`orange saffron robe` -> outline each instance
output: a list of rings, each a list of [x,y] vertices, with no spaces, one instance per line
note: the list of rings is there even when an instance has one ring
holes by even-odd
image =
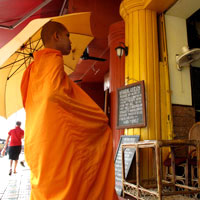
[[[25,139],[25,154],[26,160],[31,170],[31,200],[112,200],[116,198],[114,186],[115,182],[114,173],[114,163],[112,151],[112,136],[111,131],[108,125],[108,120],[106,116],[99,106],[78,86],[70,79],[64,71],[62,54],[59,51],[47,48],[34,53],[34,60],[26,70],[23,77],[21,85],[21,91],[24,105],[26,112]]]

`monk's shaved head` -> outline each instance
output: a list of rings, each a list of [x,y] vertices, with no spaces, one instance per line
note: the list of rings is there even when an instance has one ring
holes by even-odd
[[[57,22],[51,21],[44,25],[41,31],[41,38],[45,48],[48,48],[57,50],[61,52],[63,54],[61,55],[66,55],[70,54],[71,50],[71,46],[70,35],[66,27],[62,24]]]
[[[65,26],[60,23],[51,21],[47,23],[43,26],[41,33],[41,38],[44,45],[48,43],[51,39],[51,38],[56,31],[58,34],[64,31],[66,31],[66,30]]]

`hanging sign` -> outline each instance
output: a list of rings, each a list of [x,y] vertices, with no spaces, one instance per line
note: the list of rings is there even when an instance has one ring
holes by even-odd
[[[144,81],[140,81],[135,83],[122,87],[118,89],[117,100],[118,109],[117,116],[117,128],[120,129],[128,128],[145,127],[146,125],[146,115],[145,100],[144,85]]]

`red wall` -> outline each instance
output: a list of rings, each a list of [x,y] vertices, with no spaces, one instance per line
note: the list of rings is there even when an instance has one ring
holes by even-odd
[[[86,83],[80,83],[79,86],[94,100],[102,109],[103,111],[104,107],[104,92],[103,83],[93,82],[90,82]]]

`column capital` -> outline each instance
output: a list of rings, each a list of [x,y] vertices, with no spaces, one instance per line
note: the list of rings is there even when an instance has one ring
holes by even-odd
[[[120,5],[120,14],[124,20],[126,17],[126,16],[134,11],[142,9],[146,8],[145,7],[145,0],[123,0],[121,4]]]
[[[153,10],[159,13],[164,12],[166,10],[176,2],[177,0],[143,0],[123,0],[121,4],[120,5],[120,14],[124,20],[128,14],[133,12],[134,11],[138,10],[145,9]]]

